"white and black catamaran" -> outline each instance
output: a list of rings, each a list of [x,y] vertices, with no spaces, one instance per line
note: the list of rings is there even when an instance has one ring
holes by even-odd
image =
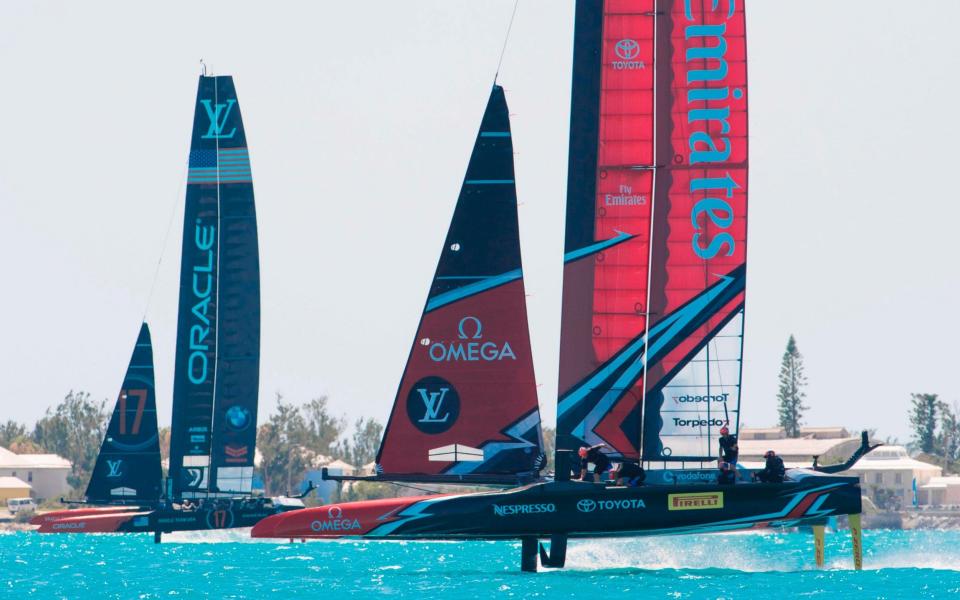
[[[726,486],[718,482],[717,450],[720,427],[738,429],[746,267],[747,121],[746,33],[743,3],[735,0],[577,0],[574,53],[555,479],[538,479],[535,461],[494,461],[501,452],[523,449],[530,457],[540,449],[533,427],[536,408],[523,384],[529,350],[523,301],[508,297],[510,286],[522,285],[516,224],[512,160],[507,174],[482,175],[475,170],[478,155],[510,140],[505,108],[496,132],[486,125],[497,90],[485,115],[430,296],[380,450],[381,479],[438,481],[438,475],[504,474],[530,483],[504,491],[341,503],[271,516],[254,526],[254,537],[302,538],[356,536],[393,539],[522,539],[522,570],[536,570],[538,557],[544,566],[563,567],[568,538],[682,534],[821,523],[831,515],[850,515],[858,568],[861,495],[858,479],[825,473],[843,468],[789,470],[783,483],[754,483],[747,477]],[[601,443],[612,460],[645,466],[647,484],[636,487],[570,480],[572,451]],[[474,237],[463,244],[457,220],[477,196],[510,203],[510,209],[471,219]],[[489,360],[458,345],[490,342]],[[504,359],[504,343],[509,341],[512,355]],[[470,254],[479,242],[485,256]],[[497,410],[486,411],[484,403],[494,401]],[[549,551],[537,542],[549,538]]]

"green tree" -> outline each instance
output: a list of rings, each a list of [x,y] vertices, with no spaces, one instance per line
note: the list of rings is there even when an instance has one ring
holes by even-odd
[[[960,424],[955,406],[953,410],[947,403],[941,401],[937,405],[937,410],[939,414],[939,423],[940,429],[937,437],[936,448],[937,452],[948,464],[955,461],[960,460]]]
[[[91,400],[89,394],[81,391],[77,392],[71,390],[60,404],[52,409],[48,409],[43,417],[36,423],[33,433],[33,439],[41,447],[70,461],[72,465],[71,473],[68,477],[68,482],[75,491],[82,492],[86,485],[93,469],[106,428],[108,415],[105,409],[105,401],[97,402]]]
[[[370,418],[366,419],[361,418],[356,421],[351,439],[344,443],[341,452],[344,460],[359,469],[375,460],[382,436],[384,427],[377,420]]]
[[[913,431],[913,439],[920,451],[929,454],[935,454],[937,442],[936,434],[938,399],[937,394],[912,393],[911,408],[909,418]]]
[[[547,462],[545,471],[553,471],[555,468],[555,451],[556,429],[549,427],[543,427],[542,432],[544,445],[543,450],[546,456]]]
[[[277,393],[277,409],[258,430],[257,446],[261,454],[261,469],[264,478],[265,492],[269,495],[285,494],[294,491],[308,465],[308,461],[300,445],[305,436],[306,426],[298,407],[284,402],[281,395]]]
[[[303,406],[301,411],[304,427],[301,433],[300,443],[313,452],[328,456],[334,454],[337,448],[338,441],[345,431],[346,427],[345,420],[341,417],[334,417],[330,412],[326,395],[311,400]]]
[[[0,424],[0,447],[10,448],[13,444],[21,441],[27,438],[27,431],[26,426],[9,419],[6,423]]]
[[[804,390],[807,384],[806,376],[804,372],[803,357],[798,350],[795,338],[791,334],[782,358],[779,376],[779,390],[777,395],[778,403],[779,423],[785,430],[788,437],[794,438],[799,437],[803,414],[808,407],[803,404],[806,394]]]

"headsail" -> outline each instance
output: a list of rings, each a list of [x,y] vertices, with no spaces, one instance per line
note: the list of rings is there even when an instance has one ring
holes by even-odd
[[[120,503],[155,502],[160,498],[162,473],[158,434],[153,359],[149,327],[143,322],[92,474],[85,495],[86,501],[92,503]]]
[[[170,474],[172,496],[249,493],[251,489],[256,430],[259,371],[260,316],[258,244],[251,169],[243,124],[232,77],[202,77],[199,82],[190,152],[184,226],[179,313],[176,352]]]
[[[558,419],[558,449],[605,442],[615,454],[630,459],[708,459],[720,423],[735,425],[738,411],[746,230],[746,58],[743,8],[734,0],[721,3],[703,0],[579,0],[576,18]]]
[[[512,144],[508,111],[502,87],[493,87],[420,323],[377,458],[378,467],[383,474],[513,475],[536,470],[541,456],[541,426],[530,345],[521,262]]]

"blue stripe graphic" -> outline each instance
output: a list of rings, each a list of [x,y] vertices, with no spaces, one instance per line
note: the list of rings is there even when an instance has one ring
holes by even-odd
[[[585,247],[566,253],[563,259],[565,263],[571,262],[588,255],[596,253],[625,241],[632,239],[635,235],[617,231],[617,235],[607,240],[600,241]]]
[[[425,313],[470,296],[477,294],[521,278],[522,274],[522,269],[516,269],[505,273],[487,278],[483,280],[446,292],[437,295],[429,299],[427,305]]]

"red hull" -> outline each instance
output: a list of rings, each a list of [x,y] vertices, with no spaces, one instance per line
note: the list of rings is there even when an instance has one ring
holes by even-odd
[[[28,522],[32,525],[42,525],[62,519],[68,518],[117,513],[137,511],[139,507],[129,506],[131,507],[116,506],[112,507],[80,508],[58,510],[36,515]]]

